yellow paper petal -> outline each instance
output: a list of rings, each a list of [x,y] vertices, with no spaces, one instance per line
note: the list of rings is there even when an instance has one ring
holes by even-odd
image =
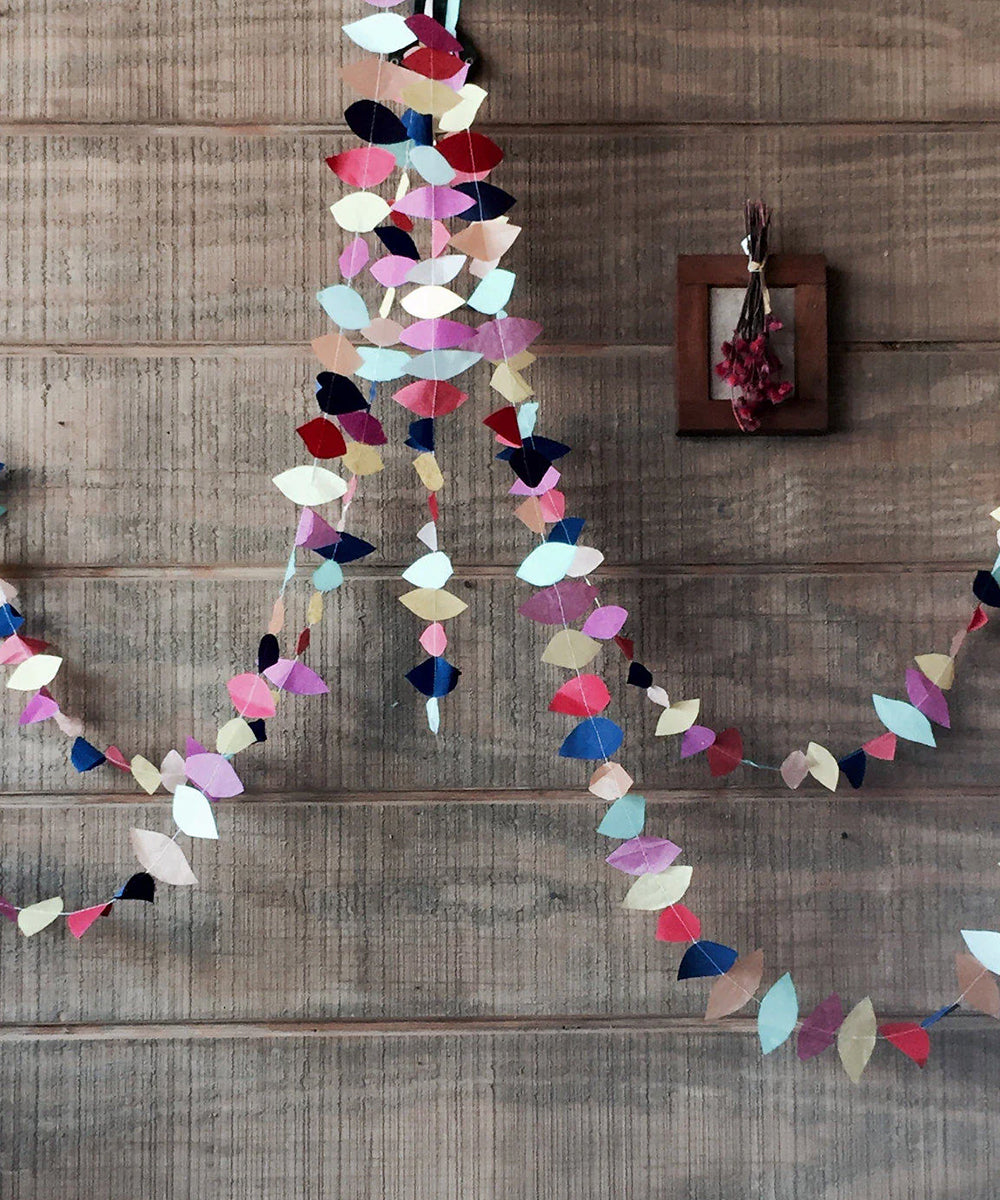
[[[809,741],[806,752],[806,757],[810,775],[830,791],[835,791],[839,782],[840,770],[838,763],[830,751],[820,744]]]
[[[32,936],[48,926],[63,912],[63,901],[61,897],[54,897],[36,903],[20,910],[17,920],[18,926],[22,934],[26,936]]]
[[[686,892],[690,884],[694,868],[688,865],[669,867],[658,873],[639,876],[630,888],[623,901],[623,907],[635,910],[658,911],[678,902]]]
[[[216,741],[216,749],[219,754],[234,755],[256,743],[256,737],[245,718],[235,717],[224,724],[218,731]]]
[[[874,1049],[877,1033],[876,1018],[870,998],[866,997],[855,1006],[846,1017],[838,1032],[837,1039],[838,1052],[845,1070],[852,1082],[857,1083],[862,1075]]]
[[[601,648],[601,643],[574,629],[565,629],[555,634],[548,644],[542,656],[543,662],[573,670],[580,669],[589,663],[597,654]]]
[[[462,100],[458,94],[444,83],[427,78],[421,78],[418,82],[412,83],[403,89],[401,95],[402,102],[417,113],[439,117],[462,104]]]
[[[426,489],[430,492],[436,492],[442,489],[444,485],[444,477],[433,453],[428,452],[418,455],[413,461],[413,466]]]
[[[330,210],[338,225],[347,232],[358,233],[371,232],[389,216],[390,206],[383,197],[371,192],[361,191],[347,194],[331,206]]]
[[[519,404],[534,394],[533,390],[518,372],[514,370],[506,363],[502,362],[496,368],[491,376],[490,385],[495,390],[512,404]]]
[[[36,691],[50,683],[58,672],[63,660],[59,656],[44,654],[37,654],[17,665],[7,681],[7,687],[15,690]]]
[[[950,656],[940,653],[928,653],[916,656],[915,661],[918,667],[927,678],[943,690],[949,690],[953,685],[955,676],[954,661]]]
[[[351,442],[341,457],[341,461],[345,469],[354,474],[361,476],[371,475],[382,470],[384,465],[381,454],[376,447],[358,442]]]
[[[1000,506],[991,512],[990,515],[996,521],[1000,522]]]
[[[316,591],[312,595],[307,610],[307,624],[312,625],[317,624],[322,618],[324,606],[323,596],[320,592]]]
[[[157,791],[161,783],[161,773],[148,759],[141,755],[136,755],[131,760],[130,769],[133,776],[142,789],[151,795]]]
[[[679,734],[684,732],[692,726],[697,718],[700,708],[700,699],[681,701],[664,709],[658,721],[655,732],[655,736],[663,736]]]
[[[479,108],[486,98],[488,93],[478,85],[466,83],[457,93],[460,103],[443,115],[439,122],[440,130],[447,132],[458,132],[469,128],[474,121]]]
[[[431,622],[443,621],[456,616],[465,611],[468,606],[465,602],[443,589],[418,588],[406,593],[400,597],[400,602],[417,616],[424,620]]]

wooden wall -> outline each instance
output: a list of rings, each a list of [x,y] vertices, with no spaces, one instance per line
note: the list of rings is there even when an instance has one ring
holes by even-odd
[[[7,930],[0,952],[0,1195],[6,1200],[160,1197],[590,1200],[608,1196],[980,1199],[994,1194],[998,1036],[970,1018],[952,1022],[923,1073],[884,1046],[856,1089],[830,1060],[799,1065],[789,1047],[762,1062],[749,1021],[703,1027],[703,988],[674,983],[675,955],[615,904],[623,889],[601,864],[585,770],[553,756],[565,723],[544,713],[551,675],[537,661],[542,636],[516,621],[511,565],[525,552],[476,418],[489,410],[485,393],[449,423],[444,462],[456,475],[444,522],[472,613],[455,628],[464,688],[446,706],[444,738],[429,739],[401,673],[413,662],[414,625],[394,602],[420,504],[404,454],[364,492],[358,519],[383,551],[336,596],[321,633],[318,663],[338,684],[330,703],[301,703],[247,772],[252,794],[224,805],[220,845],[195,850],[202,887],[118,914],[78,945],[63,929],[25,942]],[[633,0],[615,5],[467,0],[464,22],[487,59],[488,125],[509,151],[500,182],[520,196],[520,310],[546,323],[546,356],[534,368],[547,431],[575,443],[567,491],[608,553],[608,591],[636,609],[647,659],[719,717],[739,720],[760,759],[815,737],[841,747],[870,723],[867,693],[896,687],[911,654],[941,647],[969,607],[968,571],[990,558],[997,474],[1000,147],[995,2],[905,0]],[[68,698],[104,736],[154,756],[219,718],[221,674],[245,664],[277,573],[289,511],[265,479],[294,455],[294,426],[309,407],[315,289],[330,282],[340,236],[326,210],[338,187],[321,160],[343,144],[339,27],[360,2],[12,0],[1,13],[0,413],[11,477],[4,540],[34,623],[69,655]],[[948,994],[960,926],[996,923],[997,637],[978,639],[940,752],[909,750],[860,795],[789,794],[759,774],[712,787],[649,737],[655,714],[633,694],[619,703],[654,816],[698,866],[697,904],[708,929],[793,971],[803,1002],[871,994],[879,1014],[918,1017]],[[778,247],[828,254],[835,433],[815,441],[675,441],[671,424],[674,255],[732,249],[743,196],[760,192],[778,209]],[[2,891],[20,897],[88,895],[129,869],[128,826],[166,817],[117,777],[75,777],[60,739],[17,727],[6,701],[2,748]]]

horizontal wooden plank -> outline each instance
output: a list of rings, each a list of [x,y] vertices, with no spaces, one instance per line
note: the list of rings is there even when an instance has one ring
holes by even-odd
[[[832,267],[831,334],[836,340],[972,340],[997,336],[993,314],[1000,305],[1000,248],[992,234],[992,198],[1000,187],[1000,127],[963,133],[843,131],[818,137],[813,130],[714,130],[703,133],[599,136],[582,134],[570,142],[541,135],[506,138],[510,159],[496,179],[521,199],[513,214],[528,230],[511,253],[511,264],[526,279],[515,308],[544,322],[550,342],[671,344],[675,254],[728,251],[739,243],[743,195],[764,190],[778,214],[775,249],[825,253]],[[321,160],[344,144],[343,137],[288,136],[276,139],[181,137],[164,141],[109,135],[90,137],[7,137],[0,143],[0,189],[6,212],[0,245],[8,285],[0,341],[308,341],[328,325],[313,298],[318,287],[334,282],[335,255],[343,240],[326,208],[341,193]],[[741,164],[735,185],[725,163]]]
[[[992,1108],[995,1037],[945,1034],[920,1078],[904,1056],[881,1046],[860,1087],[853,1087],[834,1062],[798,1064],[786,1048],[762,1062],[751,1039],[681,1038],[662,1035],[562,1034],[380,1041],[204,1043],[42,1044],[8,1047],[0,1058],[0,1077],[9,1098],[0,1115],[5,1151],[0,1183],[9,1199],[125,1200],[136,1195],[211,1195],[239,1200],[321,1195],[412,1200],[499,1196],[595,1200],[610,1193],[718,1196],[741,1194],[748,1179],[755,1195],[783,1200],[821,1190],[825,1200],[875,1195],[891,1200],[937,1195],[923,1185],[944,1180],[952,1196],[990,1196],[997,1167]]]
[[[572,722],[545,709],[565,673],[539,661],[552,628],[527,623],[515,612],[529,591],[525,585],[497,579],[458,579],[451,587],[471,605],[450,630],[449,658],[465,672],[457,692],[443,702],[442,735],[436,740],[425,730],[421,700],[402,676],[423,657],[416,643],[421,624],[395,601],[405,583],[356,579],[334,594],[310,660],[332,684],[331,698],[290,698],[272,725],[268,747],[246,768],[248,784],[277,791],[311,788],[356,790],[475,787],[572,787],[587,781],[589,768],[555,755]],[[601,597],[630,609],[641,655],[675,698],[701,696],[703,723],[742,728],[749,758],[778,763],[789,750],[814,738],[843,755],[878,732],[870,693],[900,694],[912,654],[947,649],[952,632],[968,618],[973,602],[965,575],[854,575],[713,577],[615,580]],[[95,738],[156,760],[190,734],[204,741],[231,712],[223,684],[230,674],[249,666],[275,590],[262,582],[179,580],[163,585],[145,581],[57,579],[25,590],[26,632],[43,634],[69,659],[59,678],[59,693],[69,711],[81,714]],[[942,734],[940,751],[906,746],[894,767],[874,766],[873,783],[992,784],[999,715],[993,697],[996,638],[992,625],[974,639],[951,701],[955,732]],[[17,695],[5,692],[4,787],[11,792],[65,791],[129,790],[129,779],[111,770],[79,777],[68,770],[66,739],[42,725],[16,728]],[[624,662],[612,646],[602,667],[617,698],[607,714],[622,721],[629,734],[622,756],[645,787],[703,787],[707,773],[702,760],[677,761],[677,743],[652,738],[658,710],[636,688],[624,686]],[[289,641],[294,639],[310,590],[289,593]],[[730,776],[721,786],[767,786],[773,777]]]
[[[738,564],[811,565],[967,561],[989,556],[992,524],[983,515],[995,505],[996,353],[867,352],[834,356],[837,422],[830,437],[802,441],[739,439],[713,443],[675,439],[672,354],[656,352],[594,357],[545,357],[532,372],[542,410],[540,429],[575,446],[562,482],[572,509],[588,517],[587,537],[606,551],[610,568]],[[294,513],[268,480],[303,452],[293,428],[313,412],[310,359],[297,359],[0,359],[0,420],[6,433],[5,556],[13,564],[266,566],[282,559]],[[446,537],[455,562],[510,565],[524,557],[532,537],[511,515],[506,465],[491,462],[492,435],[479,423],[492,403],[481,385],[466,408],[440,424],[439,455],[450,481],[441,497]],[[379,547],[372,567],[409,561],[424,509],[421,488],[403,446],[408,417],[385,389],[377,408],[390,434],[386,471],[363,482],[355,520]]]
[[[749,16],[737,0],[716,0],[709,15],[696,0],[666,6],[647,0],[587,11],[560,0],[527,9],[509,0],[468,8],[462,23],[485,59],[491,120],[547,124],[682,120],[750,121],[757,120],[988,119],[994,117],[998,69],[990,51],[995,13],[987,0],[957,0],[928,17],[905,0],[892,0],[874,11],[861,0],[760,2]],[[324,122],[338,118],[344,102],[337,71],[344,50],[341,23],[365,14],[364,4],[298,0],[275,9],[255,0],[237,9],[215,0],[138,11],[123,0],[114,0],[97,10],[81,10],[63,0],[16,0],[0,24],[0,53],[11,68],[4,77],[3,111],[7,119],[68,119],[100,121]]]
[[[78,944],[62,925],[26,942],[5,925],[5,975],[0,1022],[17,1025],[56,1022],[491,1019],[495,1017],[701,1017],[708,985],[675,980],[681,948],[654,941],[656,914],[627,912],[618,905],[630,881],[601,861],[614,844],[594,832],[602,810],[596,802],[554,803],[527,798],[519,802],[431,804],[238,802],[219,807],[220,842],[187,845],[200,882],[196,889],[162,889],[156,906],[122,903]],[[942,787],[941,799],[918,801],[900,790],[855,801],[746,803],[687,792],[676,803],[650,803],[649,831],[674,838],[697,873],[684,901],[702,918],[704,935],[746,951],[765,950],[768,982],[791,970],[805,1011],[835,989],[852,1002],[870,993],[878,1012],[921,1017],[956,998],[952,956],[962,948],[959,928],[995,926],[995,855],[988,843],[994,800]],[[127,829],[165,827],[168,805],[88,806],[71,811],[16,806],[3,813],[3,892],[22,904],[60,893],[71,906],[100,902],[133,871]]]

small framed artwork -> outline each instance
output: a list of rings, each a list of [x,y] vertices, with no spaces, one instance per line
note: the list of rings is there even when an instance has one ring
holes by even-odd
[[[723,345],[731,343],[748,287],[748,260],[744,255],[679,255],[677,273],[676,348],[677,435],[682,436],[726,435],[744,432],[734,412],[733,386],[715,367],[724,358]],[[781,363],[782,377],[793,386],[788,397],[761,412],[753,427],[756,435],[821,434],[828,430],[826,261],[824,255],[774,254],[766,258],[766,283],[772,315],[781,323],[769,339]]]

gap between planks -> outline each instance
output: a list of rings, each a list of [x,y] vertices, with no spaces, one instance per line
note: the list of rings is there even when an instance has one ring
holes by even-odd
[[[709,1022],[700,1017],[633,1016],[625,1014],[605,1016],[567,1015],[539,1016],[501,1016],[458,1018],[427,1018],[388,1020],[275,1021],[209,1022],[21,1024],[0,1025],[0,1042],[81,1041],[128,1041],[338,1039],[362,1036],[454,1036],[538,1033],[618,1033],[625,1035],[639,1033],[701,1038],[705,1035],[757,1037],[756,1019],[741,1017]],[[949,1032],[974,1033],[993,1028],[995,1023],[984,1016],[957,1013],[947,1019]],[[880,1023],[915,1019],[912,1013],[881,1014]]]

